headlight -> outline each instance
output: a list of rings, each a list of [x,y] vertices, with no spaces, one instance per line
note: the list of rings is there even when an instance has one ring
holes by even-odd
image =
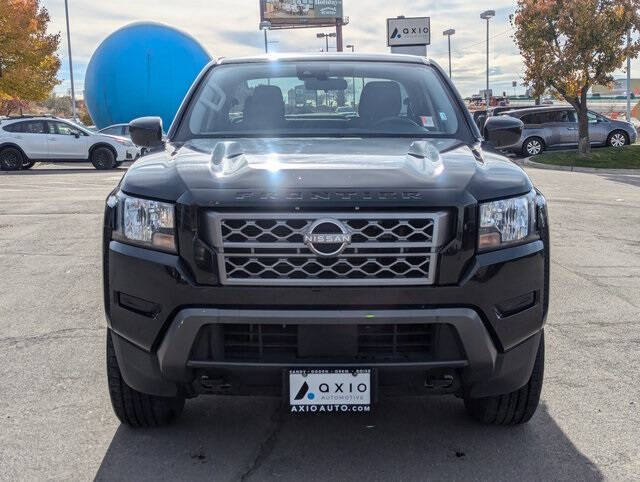
[[[115,141],[124,146],[129,147],[133,147],[134,145],[131,141],[124,139],[120,139],[116,138]]]
[[[482,251],[494,249],[524,242],[536,232],[534,203],[536,194],[533,190],[529,195],[484,203],[480,205],[480,224],[478,242],[478,249]]]
[[[117,230],[113,233],[114,239],[156,249],[172,252],[176,252],[175,221],[175,205],[168,203],[131,197],[120,193],[117,196],[118,211],[117,220]]]

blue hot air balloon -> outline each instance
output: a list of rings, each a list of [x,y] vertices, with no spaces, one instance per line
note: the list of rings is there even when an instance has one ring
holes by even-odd
[[[113,124],[126,123],[137,117],[154,115],[162,118],[165,131],[168,129],[186,93],[198,74],[211,58],[202,45],[190,35],[171,27],[156,23],[143,22],[128,25],[114,32],[104,40],[92,56],[86,72],[84,97],[90,114],[96,126],[100,129]]]

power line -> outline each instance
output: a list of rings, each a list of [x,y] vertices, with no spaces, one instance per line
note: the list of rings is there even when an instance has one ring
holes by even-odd
[[[452,50],[453,53],[470,49],[471,48],[479,45],[483,45],[486,43],[486,39],[482,41],[473,43],[465,45],[462,46]],[[513,31],[513,27],[504,31],[494,35],[489,38],[489,40],[491,40],[504,35],[511,33]]]

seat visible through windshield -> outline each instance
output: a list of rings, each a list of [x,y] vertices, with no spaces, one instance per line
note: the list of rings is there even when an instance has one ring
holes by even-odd
[[[365,136],[392,135],[424,137],[439,136],[455,137],[461,125],[459,110],[435,69],[426,65],[406,63],[384,62],[309,61],[305,62],[266,62],[222,65],[212,68],[191,101],[177,136],[183,140],[200,137],[327,135]]]

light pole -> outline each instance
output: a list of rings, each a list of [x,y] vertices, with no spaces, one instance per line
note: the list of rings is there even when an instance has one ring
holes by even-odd
[[[626,121],[631,123],[631,58],[629,55],[627,58],[627,86],[626,107]],[[627,37],[627,46],[629,47],[631,44],[631,31],[629,31]]]
[[[317,33],[317,38],[321,39],[324,38],[326,42],[326,52],[330,51],[329,50],[329,37],[333,38],[337,37],[337,35],[334,31],[334,33]]]
[[[261,22],[260,23],[259,28],[264,31],[264,43],[265,53],[268,54],[268,43],[269,45],[267,32],[271,27],[271,22],[267,21],[263,21]]]
[[[495,16],[495,10],[488,10],[481,13],[480,18],[486,20],[487,27],[486,32],[486,83],[485,98],[486,106],[488,109],[490,100],[489,93],[489,23],[490,19]]]
[[[76,110],[75,93],[73,72],[72,51],[70,37],[69,17],[68,8],[68,2],[69,1],[65,0],[65,11],[66,21],[67,35],[68,49],[69,61],[70,75],[71,87],[72,109],[72,117],[75,122],[77,118]]]
[[[353,106],[355,110],[356,101],[356,97],[355,78],[355,72],[354,70],[354,74],[352,77],[352,84],[353,102]],[[351,49],[352,53],[355,52],[355,45],[351,44],[347,45],[346,46],[347,49]]]
[[[451,59],[451,36],[455,34],[455,29],[449,29],[445,31],[444,30],[443,35],[448,37],[448,47],[449,67],[449,77],[451,78],[452,74]]]

